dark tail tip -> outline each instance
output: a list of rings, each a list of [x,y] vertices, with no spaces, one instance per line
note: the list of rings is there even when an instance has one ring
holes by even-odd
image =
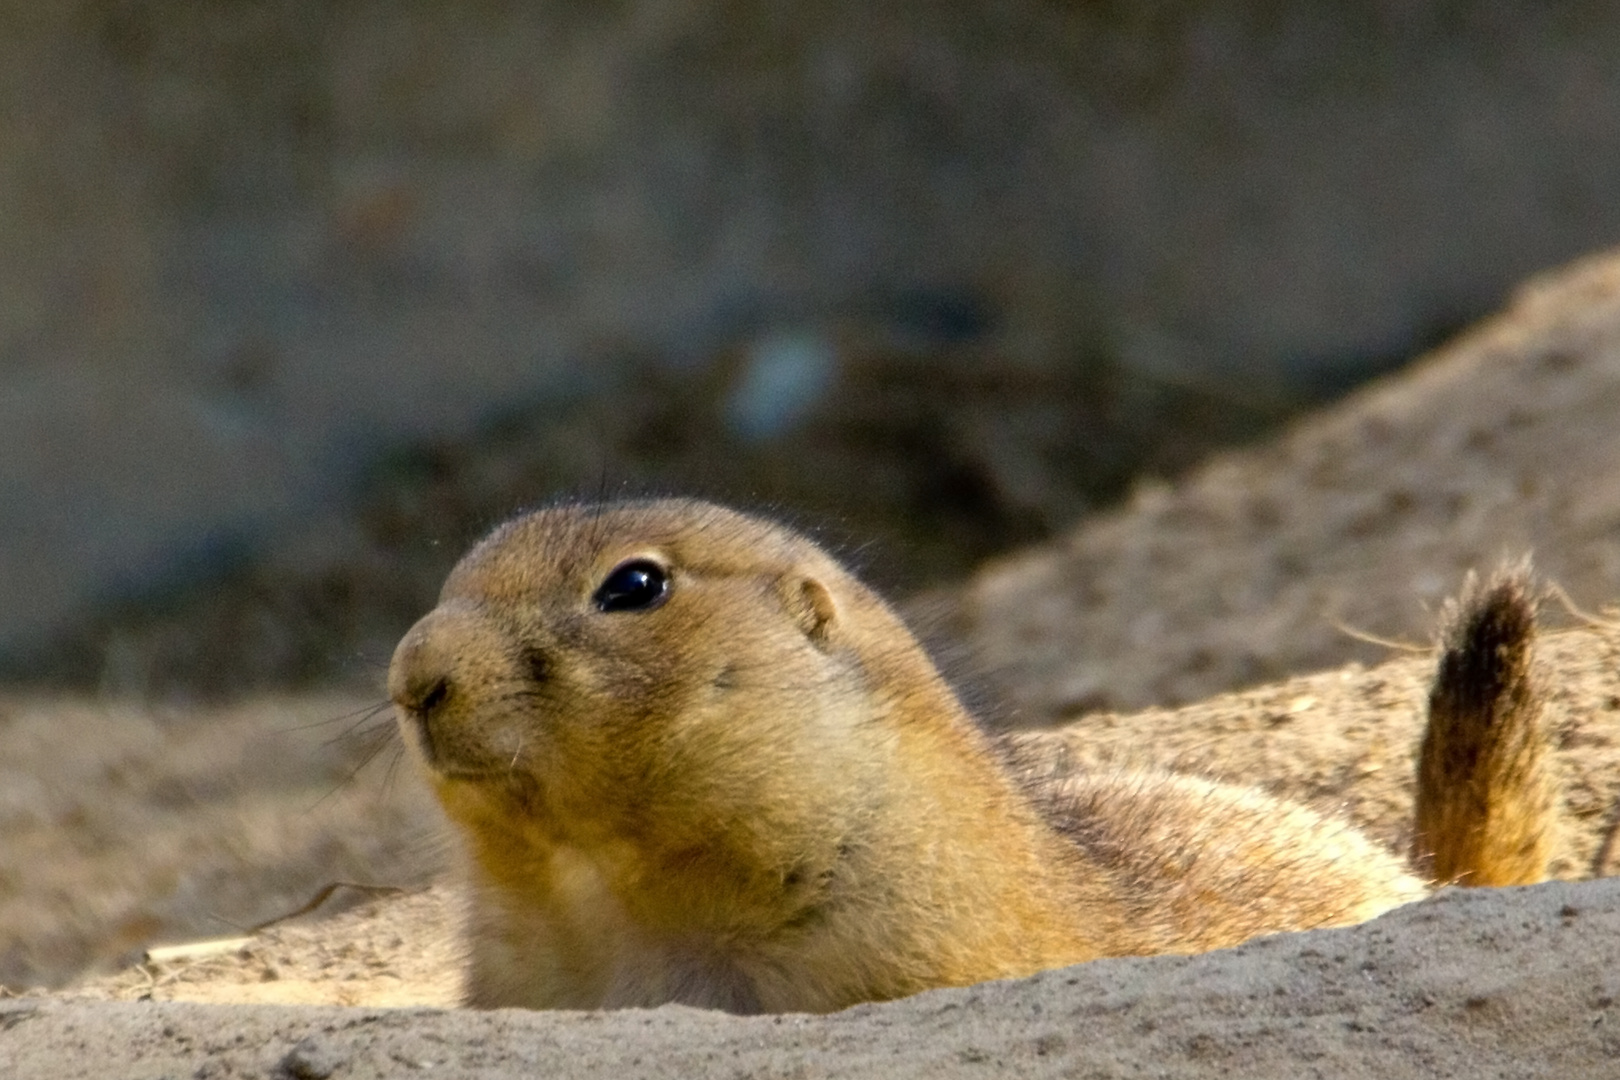
[[[1471,575],[1460,596],[1443,610],[1440,638],[1441,655],[1430,695],[1428,723],[1419,757],[1414,857],[1434,880],[1474,885],[1520,884],[1543,879],[1551,851],[1555,821],[1554,792],[1541,718],[1544,690],[1536,676],[1533,654],[1540,597],[1527,558],[1500,567],[1483,586]]]

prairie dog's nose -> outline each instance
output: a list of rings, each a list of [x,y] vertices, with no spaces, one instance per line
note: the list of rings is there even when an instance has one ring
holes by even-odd
[[[449,696],[451,682],[448,659],[437,642],[434,631],[435,613],[430,613],[412,627],[401,640],[394,653],[388,674],[388,695],[401,710],[418,717],[425,717]]]
[[[386,686],[403,733],[419,747],[428,766],[440,772],[461,773],[485,769],[497,760],[510,761],[516,751],[505,742],[509,726],[498,703],[509,699],[528,677],[524,659],[513,655],[511,628],[479,601],[457,598],[440,604],[407,631],[395,649]]]

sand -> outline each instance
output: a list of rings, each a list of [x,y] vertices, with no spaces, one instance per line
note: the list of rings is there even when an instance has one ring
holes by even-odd
[[[421,1075],[467,1077],[887,1077],[1208,1077],[1284,1078],[1605,1077],[1620,1071],[1620,881],[1444,894],[1352,929],[1275,936],[1204,956],[1101,961],[1018,981],[936,992],[829,1016],[735,1017],[677,1007],[597,1013],[122,1003],[52,1000],[0,1001],[0,1073],[20,1080],[183,1077],[359,1078]]]

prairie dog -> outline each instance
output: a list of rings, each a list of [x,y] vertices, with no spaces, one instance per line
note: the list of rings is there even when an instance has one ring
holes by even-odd
[[[438,606],[404,635],[391,664],[388,689],[448,816],[465,840],[469,881],[467,1003],[477,1007],[594,1008],[682,1003],[737,1012],[820,1011],[1112,956],[1209,950],[1270,932],[1353,923],[1427,894],[1432,884],[1346,824],[1239,786],[1159,772],[1046,779],[1038,763],[1016,762],[979,729],[897,614],[817,545],[785,527],[701,501],[658,500],[545,508],[502,525],[464,557],[447,579]],[[1424,857],[1456,876],[1496,877],[1450,855],[1460,834],[1450,825],[1423,834]],[[1492,771],[1493,797],[1534,807],[1511,818],[1550,817],[1550,806],[1510,790],[1524,768]],[[1533,701],[1512,701],[1491,723],[1530,726],[1520,743],[1540,744]],[[1440,781],[1461,790],[1478,778],[1454,764]],[[1454,747],[1490,728],[1451,722]],[[1542,872],[1521,858],[1520,880]]]

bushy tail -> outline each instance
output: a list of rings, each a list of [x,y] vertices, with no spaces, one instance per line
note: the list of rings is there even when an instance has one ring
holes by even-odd
[[[1523,885],[1544,879],[1555,841],[1557,789],[1541,713],[1545,693],[1532,666],[1537,596],[1527,560],[1501,569],[1482,587],[1471,574],[1461,596],[1447,605],[1442,622],[1439,665],[1430,695],[1428,721],[1418,761],[1414,859],[1433,881],[1471,886]]]

